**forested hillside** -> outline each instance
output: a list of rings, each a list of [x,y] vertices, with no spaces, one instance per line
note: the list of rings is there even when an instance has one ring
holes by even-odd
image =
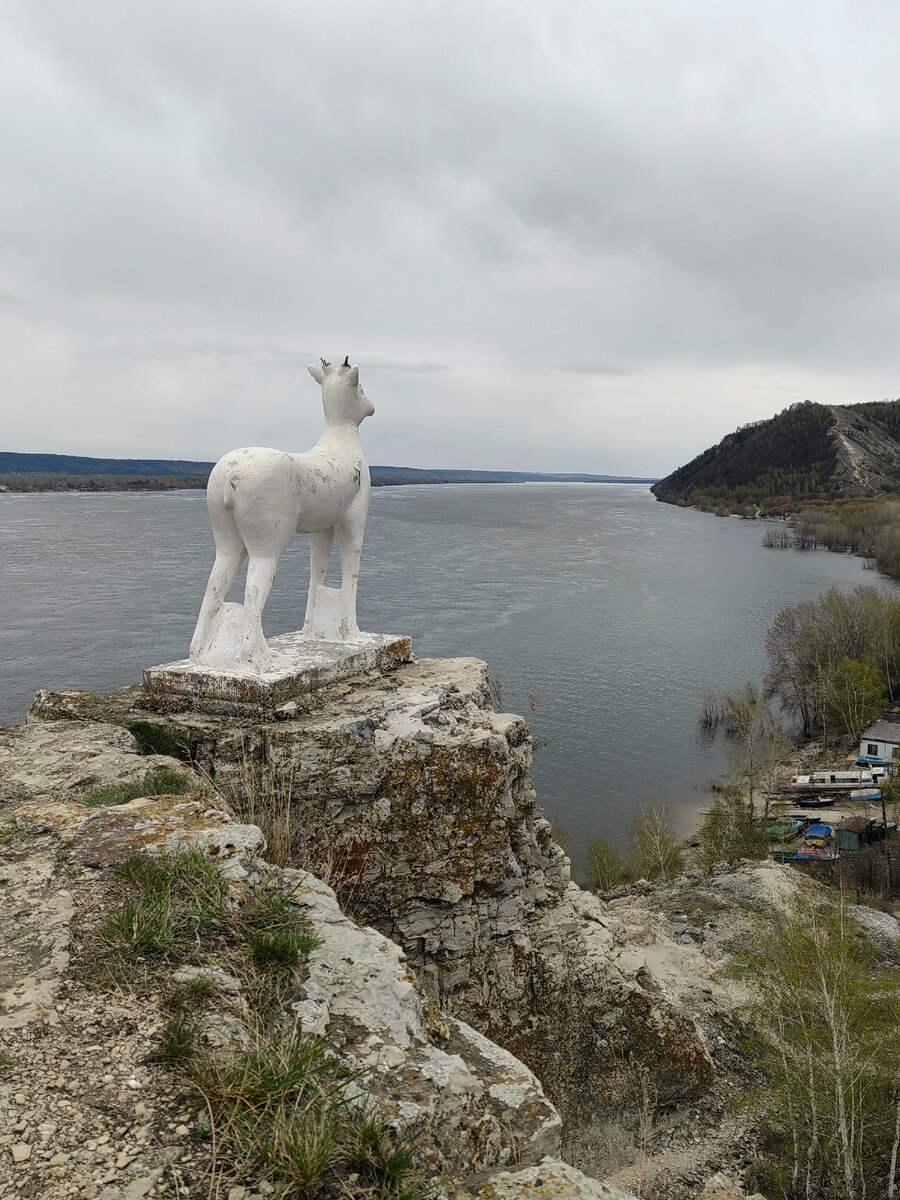
[[[770,513],[788,512],[850,496],[872,497],[900,490],[900,400],[839,407],[805,401],[791,406],[773,418],[745,425],[656,484],[651,490],[662,501],[722,512],[755,513],[759,507]]]

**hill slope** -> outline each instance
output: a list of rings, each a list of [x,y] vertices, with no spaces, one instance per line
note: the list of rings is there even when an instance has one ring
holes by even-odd
[[[657,498],[669,503],[735,511],[760,506],[770,511],[789,511],[811,503],[832,501],[844,497],[872,497],[900,490],[900,400],[849,406],[826,406],[807,401],[793,405],[771,419],[744,425],[651,488]]]

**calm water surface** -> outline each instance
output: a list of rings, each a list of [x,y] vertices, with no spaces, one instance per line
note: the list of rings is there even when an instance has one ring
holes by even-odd
[[[876,580],[855,558],[827,553],[765,550],[758,523],[724,520],[658,503],[644,485],[419,485],[373,490],[358,607],[362,629],[411,634],[419,656],[476,655],[503,681],[507,709],[527,713],[529,689],[541,699],[532,727],[548,743],[536,758],[534,774],[541,802],[577,836],[603,831],[622,841],[641,802],[667,802],[681,831],[690,828],[709,782],[726,768],[722,749],[697,739],[697,714],[703,689],[760,682],[765,669],[762,636],[780,607],[815,596],[833,582],[848,586]],[[185,657],[213,555],[204,492],[0,496],[0,724],[22,720],[38,687],[115,688],[138,680],[143,667]],[[283,560],[266,612],[267,635],[300,627],[305,604],[308,543],[299,537]]]

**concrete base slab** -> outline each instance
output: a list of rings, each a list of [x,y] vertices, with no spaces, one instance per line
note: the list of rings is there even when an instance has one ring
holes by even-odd
[[[144,697],[151,707],[178,699],[188,700],[191,708],[213,712],[272,711],[293,698],[316,690],[341,679],[374,671],[387,672],[412,659],[411,639],[407,636],[363,634],[353,642],[336,642],[312,639],[293,632],[267,639],[275,666],[263,674],[201,667],[187,660],[146,668],[143,673]]]

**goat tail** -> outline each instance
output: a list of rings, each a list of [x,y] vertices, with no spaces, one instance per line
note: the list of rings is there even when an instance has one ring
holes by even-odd
[[[223,501],[224,507],[228,510],[233,509],[235,500],[236,485],[234,479],[229,479],[226,484],[223,490]]]

